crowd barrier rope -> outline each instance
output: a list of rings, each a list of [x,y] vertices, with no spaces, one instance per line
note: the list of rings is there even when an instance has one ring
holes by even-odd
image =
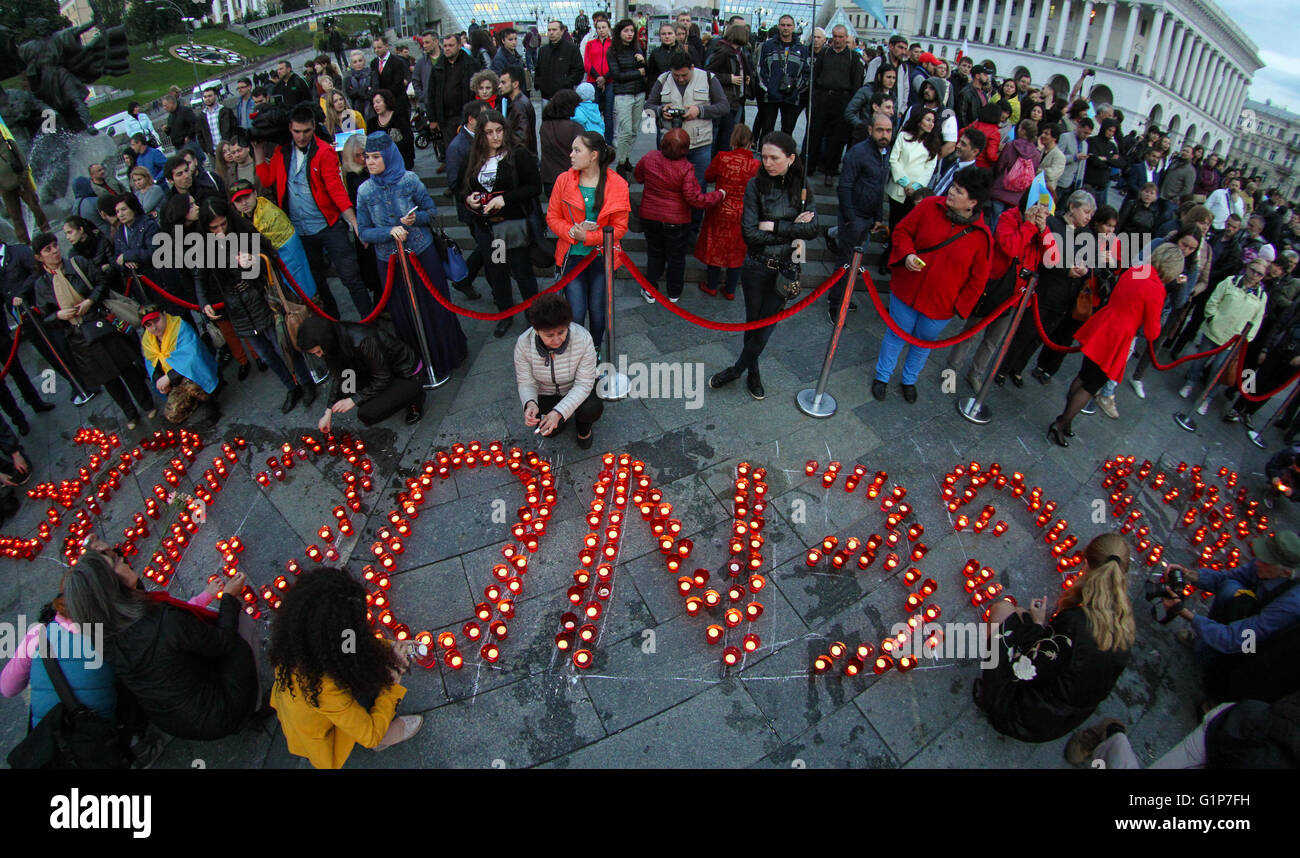
[[[1015,305],[1022,297],[1024,287],[1019,287],[1013,295],[992,311],[976,326],[955,336],[933,341],[922,340],[901,329],[893,319],[881,299],[873,280],[868,273],[864,271],[863,278],[867,285],[867,289],[873,305],[890,330],[908,344],[916,348],[939,349],[956,345],[977,335],[999,318],[1003,313]]]
[[[417,274],[432,297],[448,311],[470,318],[482,321],[498,321],[512,317],[527,310],[537,298],[563,289],[588,267],[592,264],[596,257],[602,254],[597,250],[589,254],[573,269],[558,279],[554,284],[540,291],[535,295],[507,309],[493,313],[486,313],[469,309],[457,305],[435,288],[417,257],[412,256],[411,261]]]
[[[2,368],[0,368],[0,383],[6,378],[16,357],[21,338],[22,331],[22,327],[20,326],[12,332],[12,344],[8,355]]]
[[[359,321],[363,324],[368,324],[374,321],[382,312],[390,299],[395,275],[396,261],[395,254],[390,257],[384,286],[380,298],[375,307],[368,315]],[[278,271],[308,307],[318,315],[332,322],[342,321],[327,313],[305,294],[281,258],[277,257]],[[265,264],[270,264],[265,254],[261,256]]]

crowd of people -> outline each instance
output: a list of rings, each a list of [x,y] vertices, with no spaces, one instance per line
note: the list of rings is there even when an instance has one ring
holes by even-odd
[[[364,52],[315,57],[299,75],[286,61],[266,81],[242,78],[229,105],[214,86],[192,110],[178,90],[164,98],[161,124],[142,116],[126,147],[129,189],[96,164],[74,181],[75,210],[58,235],[47,229],[2,248],[3,294],[22,330],[82,403],[103,387],[132,429],[159,412],[173,425],[212,426],[221,418],[225,365],[235,362],[237,382],[269,368],[286,390],[280,410],[311,409],[328,378],[321,432],[350,410],[367,426],[399,414],[419,422],[425,397],[469,357],[461,320],[442,303],[481,299],[474,281],[482,274],[498,312],[539,295],[538,273],[570,278],[562,294],[539,297],[513,350],[522,426],[552,437],[573,423],[578,447],[589,448],[602,410],[595,371],[609,313],[605,266],[591,261],[609,229],[617,243],[632,229],[646,236],[645,302],[685,297],[687,253],[708,269],[698,288],[705,297],[742,298],[747,322],[774,316],[797,292],[804,243],[825,240],[839,266],[879,238],[890,322],[874,364],[871,396],[886,400],[897,369],[903,401],[915,403],[930,347],[955,318],[984,334],[948,351],[947,365],[978,390],[1002,341],[1010,343],[993,381],[1023,387],[1025,374],[1048,386],[1070,360],[1060,348],[1079,343],[1080,364],[1046,437],[1067,448],[1080,412],[1119,417],[1118,392],[1132,359],[1131,392],[1141,399],[1151,352],[1201,353],[1244,333],[1247,363],[1266,390],[1300,369],[1300,211],[1280,194],[1151,124],[1126,130],[1122,111],[1087,98],[1088,71],[1067,95],[963,56],[954,64],[897,35],[878,50],[852,43],[843,25],[801,37],[790,15],[755,33],[741,16],[700,25],[685,12],[662,24],[653,42],[644,18],[614,21],[604,12],[538,28],[422,33],[414,52],[381,36]],[[152,721],[175,735],[214,736],[263,710],[226,598],[220,614],[142,598],[120,560],[103,553],[67,574],[49,628],[103,619],[112,632],[110,663]],[[1007,668],[982,680],[975,698],[1001,732],[1039,742],[1078,727],[1111,689],[1135,641],[1125,541],[1112,534],[1088,546],[1088,571],[1048,617],[1045,603],[993,609],[1008,660],[1049,647],[1056,656],[1034,683]],[[311,607],[354,594],[346,575],[323,569],[303,578],[288,597],[273,632],[274,704],[293,750],[319,766],[341,766],[354,743],[380,748],[413,735],[419,721],[394,717],[408,653],[368,643],[365,657],[339,659],[334,628],[362,627],[354,609]],[[165,655],[133,656],[145,636],[198,634],[197,615],[223,658],[184,699],[160,699],[153,671],[167,667]],[[1223,374],[1229,351],[1188,362],[1181,391],[1205,415],[1217,395],[1225,420],[1250,426],[1259,406]],[[1283,534],[1256,544],[1256,560],[1234,577],[1199,573],[1221,599],[1295,574],[1300,544]],[[431,144],[456,214],[474,240],[463,260],[437,224],[437,205],[414,166],[417,138]],[[766,398],[759,362],[776,323],[743,333],[736,362],[708,378],[715,390],[744,376],[750,397]],[[1246,625],[1266,638],[1300,627],[1300,592],[1285,588]],[[0,418],[0,481],[14,485],[31,473],[17,437]],[[1225,610],[1192,620],[1195,645],[1225,654],[1231,621]],[[158,260],[159,238],[233,248],[222,258]],[[817,223],[816,174],[838,195],[834,227]],[[1300,473],[1300,446],[1276,467],[1272,504]],[[34,412],[50,410],[17,360],[8,373]],[[1037,298],[1015,331],[1009,300],[1033,280]],[[391,267],[423,270],[412,291],[384,287]],[[3,383],[0,404],[23,435],[31,426]],[[4,693],[44,675],[36,662],[14,668]],[[1281,416],[1288,445],[1300,431],[1300,408]],[[1216,693],[1214,701],[1265,697],[1257,688]],[[832,324],[843,299],[844,283],[826,294]],[[655,134],[655,147],[632,163],[640,134]],[[97,685],[95,698],[109,714],[113,695]],[[515,325],[509,314],[492,329],[499,339]]]

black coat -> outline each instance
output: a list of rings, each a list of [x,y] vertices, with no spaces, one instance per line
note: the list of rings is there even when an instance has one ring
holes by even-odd
[[[1047,742],[1066,736],[1088,719],[1095,709],[1110,693],[1129,659],[1129,651],[1102,652],[1098,649],[1082,607],[1066,608],[1048,621],[1048,626],[1040,626],[1014,615],[1003,624],[1010,637],[999,643],[999,660],[996,667],[986,669],[982,672],[980,703],[997,732],[1028,742]],[[1054,634],[1068,638],[1070,644],[1060,643],[1054,659],[1041,655],[1033,661],[1038,674],[1031,680],[1016,680],[1007,643],[1016,648],[1016,658],[1033,644]],[[1042,653],[1051,648],[1044,643]]]
[[[302,103],[311,101],[311,89],[305,80],[294,72],[287,80],[274,82],[268,89],[272,98],[278,98],[283,106],[291,109]]]
[[[971,83],[958,92],[955,103],[955,111],[958,122],[959,128],[965,128],[977,120],[980,109],[987,101],[981,101],[980,94]]]
[[[838,190],[839,209],[838,218],[840,229],[839,241],[844,248],[856,246],[880,218],[883,206],[884,188],[890,177],[888,147],[883,154],[874,142],[869,139],[851,146],[844,156]]]
[[[38,266],[33,251],[26,245],[14,243],[4,245],[3,266],[0,266],[0,284],[3,288],[3,296],[10,305],[14,297],[21,297],[28,303],[33,303],[33,293],[38,275]]]
[[[759,188],[762,170],[759,175],[749,182],[745,189],[741,225],[743,238],[751,254],[790,261],[793,251],[792,242],[796,239],[810,240],[818,236],[819,230],[815,219],[806,223],[795,223],[795,217],[805,210],[813,210],[812,194],[806,203],[791,202],[787,190],[788,174],[773,182],[773,186],[764,193]],[[770,232],[757,228],[761,221],[774,221],[774,230]]]
[[[275,340],[275,318],[267,300],[268,286],[264,265],[260,259],[257,277],[243,278],[243,270],[235,266],[212,266],[204,268],[194,282],[199,307],[225,302],[225,307],[217,311],[229,319],[236,333],[243,338],[260,334]],[[260,247],[274,266],[276,255],[268,241],[260,241]]]
[[[386,58],[382,72],[379,71],[379,57],[373,58],[369,66],[375,74],[376,83],[375,89],[387,89],[393,94],[394,100],[393,106],[396,110],[409,111],[410,107],[409,101],[406,91],[407,81],[409,77],[408,66],[403,58],[391,51]]]
[[[646,79],[652,84],[665,72],[670,71],[670,58],[675,51],[680,50],[680,46],[675,45],[671,48],[661,45],[650,52],[647,58],[648,62]]]
[[[434,67],[428,99],[428,115],[443,127],[444,135],[450,136],[453,130],[459,126],[464,105],[473,99],[470,87],[470,79],[480,68],[470,55],[462,51],[455,62],[448,62],[446,55]]]
[[[550,99],[561,89],[575,89],[581,83],[584,73],[584,65],[577,46],[574,42],[562,39],[558,44],[553,45],[549,41],[539,49],[536,62],[535,82],[544,99]]]
[[[1039,266],[1039,284],[1037,290],[1038,299],[1045,309],[1062,310],[1072,308],[1080,290],[1088,277],[1075,278],[1069,275],[1070,268],[1064,264],[1068,257],[1067,246],[1074,246],[1077,258],[1083,242],[1090,239],[1092,234],[1088,229],[1076,229],[1070,226],[1059,216],[1053,215],[1047,218],[1047,228],[1053,235],[1062,254],[1061,264],[1047,265],[1046,260]]]
[[[238,731],[253,712],[258,701],[259,690],[253,653],[247,643],[236,633],[241,601],[236,598],[223,598],[216,624],[208,623],[184,609],[168,604],[154,606],[138,621],[108,637],[105,643],[105,661],[114,668],[117,679],[132,693],[151,722],[165,732],[180,738],[209,740],[223,737]]]
[[[181,148],[185,143],[197,138],[198,132],[198,119],[192,109],[184,105],[178,105],[176,110],[170,114],[163,130],[177,149]]]
[[[1245,700],[1219,714],[1205,727],[1205,742],[1208,768],[1255,769],[1270,768],[1300,768],[1300,691],[1295,691],[1271,704],[1256,700]]]
[[[645,64],[636,59],[637,50],[633,47],[626,50],[615,50],[612,44],[608,52],[609,78],[613,83],[614,95],[633,95],[642,94],[647,91],[646,78],[643,72]]]
[[[494,222],[524,218],[541,197],[542,183],[537,162],[526,148],[515,147],[509,157],[498,163],[498,169],[492,193],[504,195],[506,206],[494,212],[487,220]],[[464,174],[461,178],[462,192],[459,196],[463,199],[475,192],[483,193],[487,190],[480,184],[477,172],[470,174],[472,168],[471,159],[467,158],[462,169]],[[480,217],[466,202],[468,211],[474,216]]]
[[[345,370],[352,370],[355,374],[356,393],[349,394],[358,406],[386,390],[395,378],[411,377],[420,362],[410,347],[378,326],[351,322],[335,323],[341,355],[327,355],[327,362],[331,369],[332,387],[330,402],[336,402],[344,398],[341,385]]]
[[[41,266],[35,282],[35,306],[44,316],[42,322],[45,326],[66,329],[68,346],[73,358],[74,368],[81,383],[88,388],[100,386],[129,372],[139,373],[140,349],[138,339],[112,329],[98,338],[86,336],[79,326],[57,319],[58,305],[51,275]],[[64,257],[62,270],[69,283],[78,294],[92,302],[92,306],[83,317],[82,325],[95,325],[98,320],[106,323],[107,315],[101,303],[108,290],[108,283],[99,267],[80,256]]]

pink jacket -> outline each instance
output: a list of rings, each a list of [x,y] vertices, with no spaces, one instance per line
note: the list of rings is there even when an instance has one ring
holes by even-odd
[[[722,201],[724,195],[717,191],[703,193],[696,178],[693,165],[687,158],[672,160],[656,149],[649,152],[638,161],[634,170],[635,181],[645,184],[639,213],[642,219],[672,224],[685,224],[691,221],[691,208],[709,208]]]

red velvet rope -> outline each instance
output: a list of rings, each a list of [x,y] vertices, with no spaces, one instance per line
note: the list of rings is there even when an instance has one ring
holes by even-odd
[[[753,330],[773,325],[800,312],[818,298],[822,296],[842,278],[847,274],[847,268],[841,268],[826,279],[808,295],[795,304],[771,316],[750,322],[738,323],[724,323],[711,321],[681,308],[672,302],[654,286],[625,254],[620,254],[619,260],[638,284],[657,299],[661,305],[684,320],[705,328],[718,331],[737,332]]]
[[[193,310],[200,311],[203,309],[195,304],[181,299],[173,295],[144,275],[138,273],[132,275],[145,285],[169,301],[179,306]],[[224,307],[224,302],[212,305],[215,311]]]
[[[1239,335],[1234,335],[1229,341],[1213,349],[1181,357],[1168,364],[1161,364],[1156,357],[1154,344],[1148,340],[1148,356],[1156,370],[1166,371],[1188,362],[1217,354],[1231,347],[1239,339]]]
[[[599,256],[601,252],[597,251],[588,254],[576,267],[563,276],[554,284],[528,299],[505,310],[493,313],[480,312],[457,306],[435,288],[417,257],[413,255],[410,260],[417,274],[432,297],[447,310],[460,315],[483,321],[497,321],[511,317],[526,310],[536,300],[543,295],[561,290],[571,282]]]
[[[1014,294],[1001,305],[989,313],[981,323],[969,330],[945,339],[933,341],[922,340],[901,329],[893,319],[881,299],[872,278],[864,270],[863,275],[868,287],[869,295],[876,310],[891,331],[911,346],[930,349],[950,347],[972,338],[994,322],[1007,310],[1020,300],[1021,293]]]
[[[394,256],[390,256],[386,280],[379,302],[369,315],[359,321],[363,324],[368,324],[374,321],[381,313],[390,299],[394,278],[396,263]],[[281,258],[277,257],[281,274],[308,307],[318,315],[332,322],[340,321],[327,313],[307,297]],[[262,259],[268,261],[266,256],[262,254]]]
[[[13,331],[13,342],[9,353],[2,368],[0,368],[0,381],[2,381],[8,374],[15,359],[21,338],[22,329],[21,326]]]
[[[1243,398],[1251,402],[1264,402],[1283,392],[1300,378],[1300,371],[1293,375],[1280,385],[1267,393],[1261,394],[1255,394],[1247,393],[1241,386],[1246,354],[1246,350],[1242,349],[1238,359],[1237,373],[1238,379],[1237,388]]]
[[[1031,302],[1032,315],[1038,335],[1045,347],[1053,351],[1061,353],[1073,353],[1081,351],[1081,346],[1062,346],[1051,341],[1048,334],[1043,327],[1038,307],[1038,296],[1036,292],[1032,297]]]

